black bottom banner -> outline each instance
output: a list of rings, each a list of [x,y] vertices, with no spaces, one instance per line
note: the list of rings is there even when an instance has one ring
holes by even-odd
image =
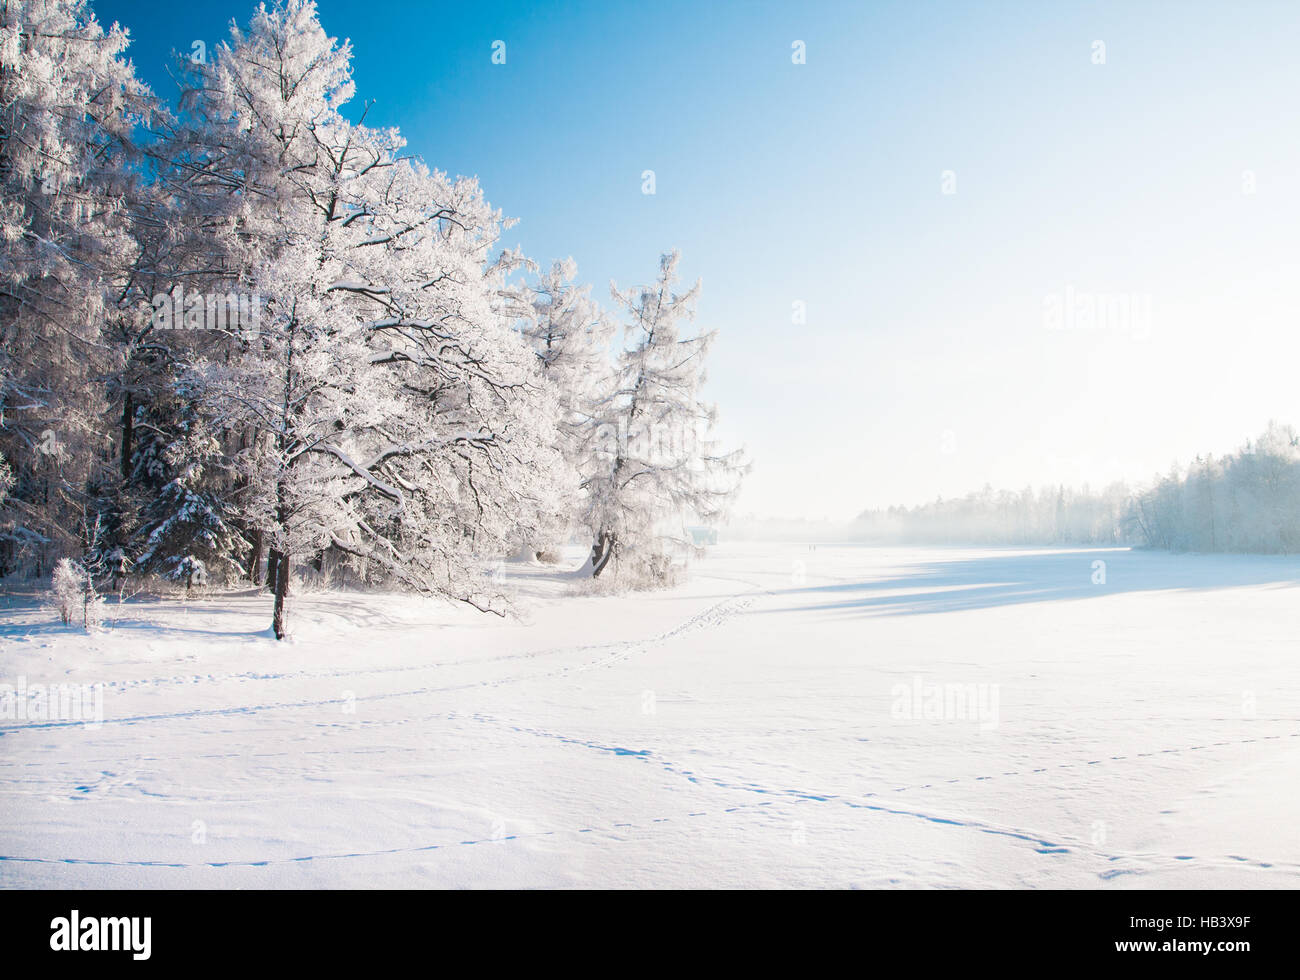
[[[9,964],[70,965],[94,968],[111,959],[117,968],[349,968],[404,964],[414,954],[457,955],[444,963],[499,968],[515,957],[535,968],[545,959],[572,962],[581,950],[605,963],[688,959],[697,969],[705,959],[732,969],[751,956],[765,966],[786,958],[812,969],[831,952],[863,966],[910,961],[923,968],[1119,964],[1129,960],[1138,969],[1235,969],[1292,963],[1296,898],[1294,892],[1111,891],[1105,892],[630,892],[350,892],[0,891],[0,930]]]

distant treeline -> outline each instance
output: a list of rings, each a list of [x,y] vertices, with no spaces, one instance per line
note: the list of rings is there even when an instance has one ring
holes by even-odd
[[[852,534],[856,539],[886,543],[1021,545],[1080,544],[1124,544],[1180,551],[1283,553],[1300,552],[1300,439],[1293,428],[1272,423],[1260,437],[1224,458],[1201,457],[1140,489],[1116,482],[1099,491],[1061,487],[998,492],[988,486],[979,492],[917,506],[864,511],[854,522]]]
[[[854,537],[885,543],[930,544],[1010,544],[1033,545],[1060,543],[1091,544],[1128,543],[1125,517],[1133,493],[1125,484],[1117,483],[1099,492],[1061,487],[1019,491],[995,490],[990,486],[959,498],[941,499],[912,508],[897,506],[882,510],[868,510],[859,515],[854,524]]]

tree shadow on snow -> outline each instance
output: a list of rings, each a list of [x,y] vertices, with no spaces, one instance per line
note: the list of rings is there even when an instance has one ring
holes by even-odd
[[[1120,549],[1090,549],[1053,553],[1011,552],[984,555],[979,558],[925,562],[904,566],[883,579],[772,591],[774,595],[813,600],[764,612],[818,611],[891,615],[930,614],[1045,601],[1082,600],[1120,593],[1173,590],[1209,590],[1248,586],[1300,586],[1300,557],[1289,556],[1171,554]]]

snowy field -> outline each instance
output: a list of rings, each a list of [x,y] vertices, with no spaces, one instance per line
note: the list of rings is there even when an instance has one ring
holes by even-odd
[[[110,629],[92,637],[64,627],[28,597],[0,598],[0,683],[103,684],[103,723],[11,717],[0,721],[0,887],[499,887],[507,886],[1151,887],[1295,887],[1300,884],[1300,558],[1175,556],[1114,550],[953,550],[722,544],[696,565],[688,583],[669,592],[606,598],[573,596],[574,580],[545,567],[507,566],[521,598],[514,622],[412,597],[299,593],[292,604],[292,644],[268,638],[269,598],[252,592],[188,602],[141,601],[110,607]]]

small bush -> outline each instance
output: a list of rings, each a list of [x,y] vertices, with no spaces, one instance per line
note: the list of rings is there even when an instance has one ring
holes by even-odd
[[[82,564],[64,557],[57,563],[52,577],[51,600],[65,626],[79,621],[87,631],[101,626],[103,599],[95,593],[92,579]]]
[[[57,563],[52,577],[51,600],[57,610],[64,625],[69,625],[80,610],[86,574],[83,568],[77,563],[68,558],[63,558]]]

